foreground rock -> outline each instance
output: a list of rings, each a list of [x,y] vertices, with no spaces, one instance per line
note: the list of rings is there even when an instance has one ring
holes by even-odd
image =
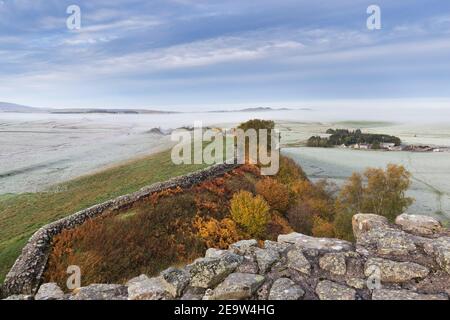
[[[307,275],[310,274],[311,266],[310,262],[308,261],[300,249],[293,249],[288,252],[287,257],[288,264],[287,265],[288,267],[296,270]]]
[[[247,299],[251,298],[256,291],[263,283],[265,279],[264,276],[252,274],[240,273],[233,273],[228,276],[217,288],[205,295],[205,299],[212,300],[240,300]]]
[[[436,234],[442,232],[442,226],[440,222],[435,219],[431,217],[419,215],[414,215],[402,214],[396,218],[396,224],[400,225],[403,230],[414,234],[428,236]]]
[[[345,275],[346,271],[346,262],[345,255],[342,253],[329,253],[321,257],[319,261],[319,264],[321,268],[330,272],[336,275]]]
[[[441,294],[438,295],[434,294],[422,294],[405,290],[393,290],[382,289],[378,290],[374,290],[372,296],[372,300],[448,300],[448,296]]]
[[[293,281],[287,278],[280,278],[273,283],[269,296],[269,300],[299,300],[303,297],[305,293],[303,289]]]
[[[202,258],[198,259],[188,267],[191,279],[190,283],[193,287],[208,288],[214,287],[222,281],[240,265],[243,260],[242,256],[231,253],[215,258]]]
[[[35,300],[58,300],[63,299],[64,295],[64,293],[56,283],[46,283],[41,286],[38,291],[35,297]]]
[[[228,250],[208,249],[205,256],[182,268],[169,268],[156,277],[140,276],[132,279],[124,285],[94,284],[64,295],[55,283],[43,284],[35,296],[16,295],[9,298],[21,300],[28,299],[119,300],[123,299],[138,300],[162,300],[171,299],[194,300],[232,299],[271,300],[426,300],[448,300],[450,291],[450,243],[449,230],[442,228],[435,220],[426,217],[404,216],[397,219],[397,225],[391,224],[383,217],[370,214],[359,214],[354,216],[353,227],[356,243],[334,239],[316,238],[296,233],[279,236],[278,241],[265,241],[263,246],[255,240],[245,240],[231,245]]]
[[[70,298],[72,300],[123,300],[127,299],[127,287],[123,285],[111,284],[90,284],[92,285],[75,290],[75,295]]]
[[[356,292],[355,290],[344,285],[327,280],[323,280],[318,284],[316,288],[316,292],[320,300],[355,300],[355,296]]]
[[[373,270],[373,266],[379,268],[381,277],[380,281],[387,282],[391,282],[398,283],[407,281],[415,279],[420,279],[424,278],[429,274],[430,270],[423,266],[413,262],[398,262],[390,260],[378,258],[371,258],[366,262],[365,274],[367,277],[371,274],[370,270]]]
[[[34,300],[34,299],[32,295],[13,295],[6,298],[2,300],[16,301],[20,301],[25,300],[27,301],[30,300]]]
[[[424,248],[427,253],[433,256],[440,267],[450,274],[450,237],[441,237],[441,238],[433,240],[425,244]]]
[[[280,235],[278,238],[278,242],[285,243],[293,244],[298,247],[304,249],[313,249],[323,251],[343,251],[352,250],[353,247],[351,243],[347,241],[337,239],[325,238],[317,238],[297,233],[292,233],[287,235]]]
[[[142,275],[137,278],[133,279],[128,282],[128,300],[166,300],[175,298],[175,295],[172,295],[167,287],[167,283],[164,281],[162,277],[149,278],[144,275]]]
[[[174,297],[179,297],[182,295],[183,291],[189,283],[190,281],[189,273],[184,270],[177,269],[173,268],[170,268],[162,272],[161,277],[167,291]]]

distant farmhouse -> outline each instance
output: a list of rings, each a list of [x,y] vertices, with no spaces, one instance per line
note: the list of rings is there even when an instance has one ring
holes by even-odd
[[[334,147],[347,148],[361,150],[375,150],[398,151],[427,152],[440,152],[449,151],[449,148],[443,147],[434,147],[423,145],[403,145],[401,139],[395,136],[380,134],[374,134],[364,133],[359,130],[352,131],[345,129],[328,129],[325,134],[318,135],[310,137],[307,142],[307,146],[312,147],[320,147],[327,148]]]

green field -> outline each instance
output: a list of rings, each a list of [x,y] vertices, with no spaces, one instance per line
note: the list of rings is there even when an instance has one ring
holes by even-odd
[[[0,196],[0,284],[4,279],[7,273],[20,253],[30,236],[43,225],[74,213],[80,210],[105,201],[115,197],[136,191],[147,185],[191,172],[205,167],[205,165],[174,165],[171,160],[169,150],[157,154],[138,159],[113,167],[104,170],[97,173],[81,177],[58,185],[45,192]]]

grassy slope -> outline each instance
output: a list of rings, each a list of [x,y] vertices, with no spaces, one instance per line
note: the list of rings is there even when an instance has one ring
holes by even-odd
[[[112,198],[135,191],[146,185],[197,170],[206,166],[200,165],[174,165],[170,159],[170,150],[126,163],[88,176],[84,176],[68,182],[60,184],[48,192],[30,193],[4,197],[0,197],[0,284],[4,278],[28,239],[37,229],[46,224],[85,208]]]

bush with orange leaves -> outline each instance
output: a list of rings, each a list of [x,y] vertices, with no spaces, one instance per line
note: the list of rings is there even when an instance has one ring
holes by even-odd
[[[335,236],[333,223],[330,222],[318,216],[313,217],[313,222],[312,235],[316,237],[321,237],[332,238]]]
[[[294,231],[289,222],[285,217],[279,214],[275,211],[271,213],[271,217],[269,222],[268,222],[266,230],[265,239],[269,240],[273,240],[276,241],[278,237],[278,235],[283,234],[288,234],[294,232]]]
[[[228,249],[229,245],[243,239],[242,235],[239,233],[238,228],[235,222],[229,218],[225,218],[219,221],[213,218],[205,218],[200,216],[196,216],[193,223],[194,227],[198,230],[197,234],[205,243],[208,248],[213,248]]]
[[[65,270],[69,265],[78,265],[82,272],[82,285],[87,285],[93,283],[122,283],[131,278],[141,274],[153,275],[170,266],[178,263],[189,262],[200,256],[204,253],[204,242],[198,238],[192,226],[192,220],[196,215],[196,209],[193,194],[178,193],[167,197],[160,197],[156,204],[149,200],[138,203],[131,210],[121,214],[111,214],[92,219],[77,228],[66,230],[55,237],[44,277],[46,282],[56,282],[63,287],[67,278]]]
[[[335,214],[334,201],[332,194],[333,191],[329,191],[331,185],[325,181],[320,181],[316,183],[313,183],[307,180],[300,180],[291,184],[292,197],[296,199],[296,201],[288,210],[287,216],[292,227],[298,232],[310,235],[319,236],[325,234],[332,234],[328,231],[324,231],[334,219]]]
[[[289,209],[287,214],[287,218],[291,227],[297,232],[308,235],[312,235],[313,221],[314,213],[312,208],[305,202],[300,201],[294,205]]]
[[[250,192],[242,190],[234,195],[230,203],[230,210],[232,218],[247,231],[248,234],[254,237],[261,237],[266,230],[267,225],[270,219],[270,215],[269,213],[270,207],[264,199],[264,198],[258,195],[254,197]]]
[[[280,212],[283,213],[288,209],[289,205],[289,190],[286,186],[275,180],[271,178],[266,178],[259,180],[256,184],[256,193],[264,197],[265,200],[267,201],[271,208]]]

